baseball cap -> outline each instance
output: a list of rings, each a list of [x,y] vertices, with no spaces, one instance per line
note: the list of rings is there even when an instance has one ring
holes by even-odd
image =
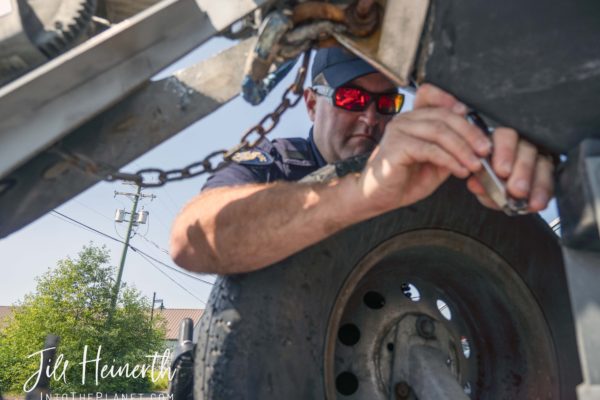
[[[347,50],[341,47],[330,47],[328,48],[322,48],[317,51],[312,66],[312,80],[314,81],[315,77],[322,72],[327,82],[331,87],[336,88],[341,86],[348,82],[365,75],[379,71],[363,60]]]

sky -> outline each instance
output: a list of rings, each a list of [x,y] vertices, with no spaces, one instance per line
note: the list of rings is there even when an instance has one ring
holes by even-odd
[[[119,183],[101,182],[92,187],[38,220],[4,239],[0,239],[0,252],[2,256],[0,288],[0,305],[11,305],[22,299],[25,294],[33,292],[36,286],[35,278],[56,265],[56,261],[68,257],[75,258],[83,246],[90,244],[107,247],[111,255],[111,264],[117,267],[123,248],[122,244],[86,229],[68,219],[73,219],[120,240],[125,240],[126,223],[116,223],[113,218],[117,209],[131,210],[132,200],[126,196],[115,195],[115,192],[134,192],[136,187]],[[139,290],[150,299],[156,294],[166,308],[204,308],[214,280],[213,276],[191,274],[175,266],[168,254],[169,232],[172,221],[183,205],[200,191],[206,176],[170,183],[161,188],[143,190],[143,194],[157,197],[141,199],[137,210],[149,212],[148,224],[138,226],[130,243],[157,261],[128,250],[123,275],[123,281]],[[295,74],[295,70],[276,87],[263,104],[254,107],[237,98],[121,169],[132,172],[142,168],[157,167],[164,169],[179,168],[199,160],[212,151],[231,147],[239,141],[243,132],[276,107],[284,90],[291,82]],[[287,111],[276,128],[270,135],[274,137],[307,137],[310,124],[301,101],[295,108]],[[208,57],[232,45],[231,41],[216,37],[159,74],[157,79]],[[554,202],[546,214],[548,221],[556,216]],[[413,101],[409,98],[405,109],[409,109]]]
[[[57,213],[64,215],[120,240],[125,238],[127,223],[116,223],[113,218],[117,209],[131,210],[132,200],[126,196],[115,196],[115,192],[134,192],[136,187],[119,183],[101,182],[56,209],[56,213],[50,213],[0,241],[0,251],[2,255],[0,289],[0,305],[12,305],[36,288],[35,278],[56,265],[58,260],[68,257],[75,258],[82,247],[90,243],[106,246],[111,253],[111,265],[118,266],[123,248],[122,244],[85,229]],[[184,181],[171,183],[161,188],[142,190],[144,195],[155,195],[155,199],[145,198],[140,201],[138,209],[149,212],[148,224],[138,226],[130,244],[166,265],[145,258],[133,251],[128,251],[122,281],[135,287],[151,299],[154,291],[167,308],[203,308],[212,286],[200,280],[212,282],[213,276],[192,275],[174,265],[168,254],[168,240],[171,223],[182,206],[200,191],[206,175]],[[262,105],[254,107],[237,98],[212,114],[199,121],[123,168],[122,171],[135,171],[145,167],[179,168],[201,159],[214,150],[229,148],[238,143],[244,131],[277,106],[284,89],[292,82],[293,72],[272,92]],[[301,101],[295,108],[287,111],[278,126],[272,133],[273,137],[306,137],[310,126]],[[235,43],[228,40],[216,37],[154,78],[159,79],[177,70],[209,57]]]

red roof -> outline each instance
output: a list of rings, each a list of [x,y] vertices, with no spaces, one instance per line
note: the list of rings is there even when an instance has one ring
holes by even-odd
[[[177,340],[178,337],[181,320],[185,318],[191,318],[195,326],[198,322],[204,310],[202,309],[155,309],[154,312],[161,314],[166,321],[166,326],[167,330],[165,339],[170,340]],[[0,306],[0,328],[6,326],[6,318],[12,316],[12,310],[13,306]]]
[[[179,331],[181,320],[185,318],[191,318],[195,327],[196,323],[197,324],[204,310],[202,309],[166,309],[155,309],[154,313],[159,313],[163,316],[166,321],[167,332],[165,338],[168,340],[177,340],[178,338]]]
[[[2,328],[7,325],[7,319],[12,316],[12,312],[13,306],[0,306],[0,328]]]

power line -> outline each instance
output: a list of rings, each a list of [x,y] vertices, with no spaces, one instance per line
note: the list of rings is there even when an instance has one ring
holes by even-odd
[[[121,240],[104,233],[83,223],[55,210],[52,210],[51,213],[57,214],[68,220],[73,222],[87,229],[103,236],[107,238],[115,241],[119,243],[124,244],[125,242]]]
[[[138,252],[167,268],[190,278],[195,279],[209,285],[213,286],[215,284],[214,283],[207,281],[203,279],[187,273],[171,266],[157,259],[138,249],[132,246],[131,249],[136,252]]]
[[[177,214],[177,210],[181,208],[181,206],[176,204],[176,203],[173,198],[170,194],[167,188],[167,186],[163,186],[163,188],[162,188],[164,192],[167,196],[171,202],[173,206],[174,214],[175,215]]]
[[[151,240],[146,237],[146,235],[140,235],[142,234],[138,235],[140,237],[150,244],[151,244],[159,250],[167,255],[169,255],[169,251],[159,246],[158,244]]]
[[[215,284],[208,281],[180,270],[169,265],[153,257],[141,250],[130,244],[129,243],[129,248],[134,251],[151,259],[167,268],[179,273],[189,278],[194,279],[209,285],[213,286]],[[82,227],[119,243],[124,244],[125,242],[114,237],[104,233],[83,223],[64,214],[55,210],[50,211],[68,220],[67,222],[71,222],[76,224]]]
[[[139,251],[139,255],[143,258],[149,263],[156,269],[170,280],[181,288],[193,297],[205,305],[206,305],[206,302],[202,300],[195,295],[190,291],[178,282],[175,280],[165,272],[163,271],[151,261],[150,260],[151,257],[145,255],[140,252]]]
[[[65,222],[71,225],[76,226],[80,228],[82,227],[78,225],[78,224],[67,219],[58,214],[49,214],[51,215],[63,222]]]
[[[161,217],[157,214],[156,215],[152,214],[157,218],[158,223],[163,226],[163,228],[167,231],[169,231],[170,228],[168,226]],[[159,197],[157,197],[159,201],[166,205],[166,203]],[[177,214],[172,214],[175,215]]]
[[[93,212],[98,215],[108,220],[112,221],[112,219],[99,211],[95,209],[76,199],[73,199],[73,201]]]
[[[196,299],[206,305],[206,302],[196,296],[190,291],[170,276],[163,271],[150,260],[151,259],[168,268],[181,273],[189,277],[203,282],[212,286],[212,283],[185,273],[174,268],[152,257],[131,245],[128,246],[137,253],[161,273],[174,283]],[[70,223],[74,223],[78,225],[112,240],[125,244],[126,243],[87,225],[53,209],[51,212],[65,219]]]

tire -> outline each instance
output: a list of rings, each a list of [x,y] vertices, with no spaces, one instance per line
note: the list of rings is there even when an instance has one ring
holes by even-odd
[[[404,274],[414,282],[423,273],[443,288],[445,298],[455,311],[465,311],[464,323],[473,331],[472,348],[480,351],[468,360],[478,372],[469,383],[472,398],[496,399],[547,398],[575,399],[575,387],[581,380],[572,318],[559,244],[555,235],[539,216],[510,217],[484,208],[464,188],[464,182],[450,180],[428,199],[353,226],[268,268],[256,272],[218,278],[201,321],[195,359],[195,400],[319,399],[340,397],[336,379],[337,330],[341,322],[355,314],[342,311],[352,303],[348,288],[377,268],[386,268],[380,286],[394,279],[394,274]],[[369,395],[343,398],[390,398],[381,385]],[[380,318],[398,314],[391,306]],[[353,362],[347,368],[361,369]],[[512,304],[503,301],[504,297],[513,300]]]

